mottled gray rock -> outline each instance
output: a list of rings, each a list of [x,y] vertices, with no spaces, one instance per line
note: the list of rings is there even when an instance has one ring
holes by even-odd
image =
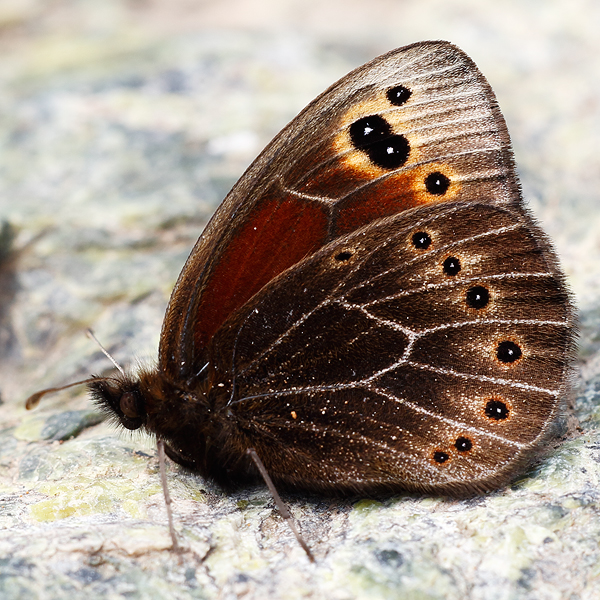
[[[278,28],[257,33],[189,27],[152,20],[151,8],[142,9],[128,22],[127,4],[79,2],[69,22],[62,7],[53,22],[37,2],[16,3],[12,13],[0,8],[0,23],[17,22],[0,73],[0,218],[17,230],[14,293],[3,295],[0,378],[0,598],[245,598],[560,599],[600,598],[600,213],[598,209],[600,117],[598,9],[593,0],[520,3],[469,2],[331,3],[331,15],[366,11],[362,36],[359,19],[324,19],[323,5],[267,4],[263,6],[276,7]],[[265,143],[316,94],[353,67],[390,48],[426,38],[449,38],[470,53],[493,84],[512,134],[525,193],[534,212],[555,241],[581,310],[580,368],[572,413],[581,427],[513,486],[466,501],[403,495],[386,498],[338,500],[300,495],[285,496],[318,561],[311,566],[261,485],[230,494],[168,463],[169,486],[174,500],[175,525],[186,552],[179,557],[171,552],[155,448],[150,440],[99,423],[83,390],[74,389],[46,399],[37,411],[26,413],[23,400],[35,390],[110,369],[106,359],[82,333],[90,326],[122,365],[153,361],[166,302],[184,260],[216,205]],[[232,21],[249,18],[264,5],[229,7]],[[207,2],[207,15],[216,23],[219,9]]]

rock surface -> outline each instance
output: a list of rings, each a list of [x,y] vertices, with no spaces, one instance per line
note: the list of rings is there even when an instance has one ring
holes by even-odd
[[[597,195],[600,185],[600,40],[597,35],[600,7],[592,0],[519,3],[459,0],[319,2],[176,2],[130,3],[124,1],[47,3],[34,0],[0,4],[0,49],[0,216],[16,231],[12,256],[5,251],[13,233],[1,229],[0,312],[0,597],[5,598],[245,598],[560,599],[600,598],[600,213]],[[171,553],[155,449],[150,440],[122,433],[99,421],[81,388],[48,398],[35,412],[26,413],[23,400],[35,390],[108,370],[107,360],[82,333],[91,326],[118,361],[129,366],[153,360],[167,299],[188,253],[213,210],[263,145],[315,95],[355,66],[387,50],[421,39],[449,39],[468,51],[494,87],[511,131],[525,195],[537,217],[554,240],[581,311],[581,338],[573,413],[581,428],[514,485],[478,498],[463,501],[405,495],[384,499],[335,500],[299,495],[285,497],[318,561],[311,566],[261,486],[228,495],[214,485],[167,465],[177,530],[187,552],[180,556]]]

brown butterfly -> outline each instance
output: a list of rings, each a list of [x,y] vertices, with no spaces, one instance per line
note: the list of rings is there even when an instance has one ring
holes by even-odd
[[[157,369],[95,380],[90,385],[95,401],[128,429],[141,429],[164,441],[168,457],[194,471],[228,486],[255,478],[259,473],[247,450],[253,448],[278,487],[329,493],[409,490],[460,495],[500,487],[526,466],[548,438],[568,387],[573,342],[573,311],[557,260],[548,240],[524,209],[506,126],[490,87],[473,62],[460,50],[448,42],[421,42],[390,52],[348,74],[309,105],[267,147],[226,197],[194,247],[173,291],[162,329]]]

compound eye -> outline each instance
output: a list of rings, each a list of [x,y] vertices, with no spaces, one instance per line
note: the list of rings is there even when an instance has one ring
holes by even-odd
[[[126,392],[121,396],[120,403],[120,409],[123,415],[131,419],[139,418],[140,416],[137,407],[137,403],[135,395],[131,392]]]

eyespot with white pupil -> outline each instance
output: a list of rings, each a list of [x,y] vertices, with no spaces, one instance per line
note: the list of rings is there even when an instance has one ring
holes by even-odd
[[[499,343],[496,351],[496,355],[499,361],[503,363],[513,363],[519,360],[522,356],[522,352],[520,348],[517,344],[510,340],[506,340]]]
[[[395,106],[400,106],[406,103],[411,96],[412,95],[412,91],[403,85],[399,85],[394,87],[387,90],[386,95],[387,98],[390,103]]]
[[[481,286],[475,286],[466,291],[466,302],[469,307],[475,309],[480,309],[484,308],[488,305],[490,297],[489,292],[485,287]]]
[[[508,418],[510,413],[508,406],[503,401],[496,399],[492,399],[487,402],[485,406],[484,412],[487,417],[492,420],[499,421],[504,420]]]
[[[426,177],[425,181],[425,185],[427,192],[431,194],[440,196],[444,195],[447,191],[450,185],[450,180],[447,176],[442,173],[438,172],[433,172]]]
[[[449,458],[449,454],[443,451],[437,451],[433,452],[433,459],[436,463],[441,464],[445,463]]]
[[[418,232],[412,235],[412,243],[415,248],[421,250],[427,250],[430,246],[432,242],[431,236],[426,232]]]
[[[462,436],[457,438],[454,445],[456,449],[460,452],[469,452],[472,448],[472,441],[468,438]]]
[[[461,268],[460,260],[455,257],[449,257],[444,260],[443,266],[443,270],[446,275],[451,276],[455,276],[460,272]]]

